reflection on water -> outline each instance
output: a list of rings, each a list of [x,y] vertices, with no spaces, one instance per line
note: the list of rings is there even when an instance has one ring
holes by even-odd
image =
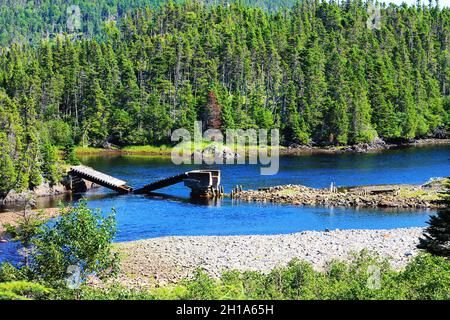
[[[82,199],[93,200],[111,199],[115,198],[119,195],[115,193],[106,193],[99,189],[94,189],[87,194],[85,193],[80,193],[74,194],[68,193],[50,197],[44,197],[36,198],[36,205],[32,208],[34,209],[55,208],[68,205],[72,203],[75,203]],[[12,203],[8,204],[0,205],[0,214],[3,212],[8,212],[21,211],[25,208],[23,203]]]
[[[151,193],[145,196],[145,197],[152,200],[170,201],[174,201],[178,202],[187,203],[200,206],[215,207],[221,206],[221,204],[223,199],[219,198],[197,197],[188,197],[188,198],[159,193]]]

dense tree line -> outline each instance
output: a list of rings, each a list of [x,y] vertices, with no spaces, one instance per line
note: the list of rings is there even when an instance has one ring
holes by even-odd
[[[155,8],[168,0],[41,0],[0,0],[0,45],[8,45],[15,43],[38,43],[43,38],[55,38],[59,33],[72,32],[72,37],[81,38],[95,38],[99,40],[104,39],[103,24],[107,21],[118,21],[135,9],[150,6]],[[262,8],[272,11],[291,6],[295,0],[197,0],[209,5],[237,2]],[[79,17],[80,25],[67,25],[75,17]],[[182,3],[186,0],[177,0],[175,2]]]
[[[60,171],[57,162],[57,156],[56,149],[52,144],[47,131],[42,129],[44,129],[42,121],[38,119],[33,103],[25,97],[20,102],[10,98],[2,89],[0,89],[0,195],[0,199],[13,189],[20,191],[34,188],[43,182],[47,182],[53,184],[57,183],[60,177]]]
[[[171,129],[184,127],[192,129],[194,120],[203,118],[205,106],[219,104],[221,112],[219,124],[224,128],[281,128],[284,143],[313,143],[340,145],[372,141],[376,137],[387,139],[410,139],[430,135],[449,125],[450,42],[450,9],[436,6],[382,6],[380,28],[367,28],[367,20],[371,18],[366,4],[360,1],[323,2],[316,0],[302,0],[291,8],[272,12],[239,4],[205,6],[197,1],[180,4],[169,2],[155,9],[150,7],[138,9],[116,21],[108,21],[102,26],[103,39],[75,39],[68,34],[40,41],[38,46],[17,43],[0,49],[0,111],[2,156],[2,175],[11,173],[21,185],[36,185],[39,177],[52,176],[50,145],[77,144],[99,146],[109,143],[120,145],[158,144],[169,141]]]
[[[164,0],[112,0],[108,1],[72,0],[47,0],[31,1],[9,0],[0,0],[0,25],[2,32],[0,38],[0,43],[4,45],[15,43],[38,43],[41,38],[54,38],[57,34],[70,31],[76,31],[83,37],[89,37],[100,36],[102,31],[102,25],[105,20],[113,20],[118,19],[131,10],[148,5],[156,6]],[[73,30],[69,30],[67,22],[70,17],[79,13],[80,25]],[[74,12],[73,5],[80,9],[79,12]]]

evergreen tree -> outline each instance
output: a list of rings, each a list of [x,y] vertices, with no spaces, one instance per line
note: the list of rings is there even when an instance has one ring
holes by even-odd
[[[69,142],[64,146],[63,151],[63,159],[67,164],[72,165],[79,165],[80,163],[79,159],[77,158],[75,153],[74,146],[73,142]]]
[[[445,257],[450,259],[450,183],[447,187],[447,191],[443,198],[442,202],[446,207],[438,211],[437,215],[431,216],[429,222],[428,221],[429,226],[426,230],[424,234],[424,238],[421,238],[418,248],[425,250],[430,253],[434,255]]]
[[[0,197],[4,196],[14,187],[14,183],[16,175],[15,170],[12,159],[11,159],[9,147],[7,138],[5,133],[0,132]]]
[[[306,50],[304,66],[305,78],[305,86],[302,105],[303,105],[301,114],[304,121],[308,128],[308,131],[314,140],[320,140],[324,136],[322,128],[323,118],[326,111],[325,98],[326,100],[327,85],[324,72],[325,66],[325,59],[323,51],[318,42],[317,35],[313,34]]]
[[[100,85],[98,78],[93,77],[88,83],[86,97],[83,102],[84,108],[84,119],[82,141],[85,146],[91,144],[95,146],[102,146],[107,139],[108,131],[107,124],[107,120],[108,101]]]
[[[338,52],[337,48],[333,44],[332,52],[327,64],[326,69],[327,82],[329,83],[328,96],[325,102],[326,108],[327,108],[323,125],[324,137],[328,142],[328,143],[346,145],[349,141],[349,136],[348,102],[349,100],[348,94],[349,90],[346,75],[345,66],[346,62],[342,55]]]
[[[351,142],[356,143],[363,143],[372,142],[377,135],[376,131],[372,128],[371,119],[371,106],[367,94],[367,84],[365,79],[365,75],[361,61],[359,58],[362,53],[359,49],[354,47],[351,51],[348,66],[348,73],[350,74],[349,78],[351,82],[350,108],[351,116],[351,124],[350,128]]]
[[[52,145],[48,139],[42,142],[41,147],[42,161],[42,165],[41,169],[44,174],[44,178],[52,185],[54,185],[59,182],[60,176],[57,164],[57,155],[56,148]]]
[[[282,128],[285,139],[287,143],[292,143],[305,144],[309,142],[309,137],[303,120],[300,116],[298,112],[297,99],[295,92],[294,84],[290,82],[287,87],[286,102],[286,110],[285,114]]]

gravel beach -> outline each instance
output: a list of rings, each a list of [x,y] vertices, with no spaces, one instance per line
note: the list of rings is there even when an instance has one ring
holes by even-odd
[[[407,228],[405,229],[379,230],[337,230],[326,232],[308,231],[294,234],[278,235],[230,236],[170,237],[115,244],[115,248],[122,254],[122,270],[119,280],[122,284],[131,287],[141,287],[170,284],[192,275],[197,268],[202,267],[211,275],[217,277],[225,270],[240,270],[269,271],[277,266],[284,266],[295,257],[309,262],[318,270],[322,269],[330,260],[347,258],[351,252],[359,252],[364,249],[378,253],[382,256],[388,258],[395,269],[402,269],[418,251],[416,247],[419,238],[423,232],[423,228]]]

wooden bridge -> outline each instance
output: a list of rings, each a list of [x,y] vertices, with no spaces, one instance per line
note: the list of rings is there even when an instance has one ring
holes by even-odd
[[[135,190],[131,187],[126,185],[126,181],[121,180],[105,174],[86,166],[81,165],[71,167],[69,174],[73,177],[80,178],[121,193],[149,194],[157,190],[176,184],[184,182],[185,186],[191,189],[191,195],[200,197],[205,196],[217,196],[223,194],[223,188],[220,188],[220,170],[199,170],[186,172],[181,174],[159,180],[151,183],[139,189]]]
[[[131,193],[133,190],[133,188],[126,185],[126,181],[120,180],[111,176],[105,174],[95,170],[92,168],[85,166],[81,165],[79,166],[75,166],[71,167],[71,169],[69,173],[71,176],[81,178],[112,190],[116,191],[120,193]]]

